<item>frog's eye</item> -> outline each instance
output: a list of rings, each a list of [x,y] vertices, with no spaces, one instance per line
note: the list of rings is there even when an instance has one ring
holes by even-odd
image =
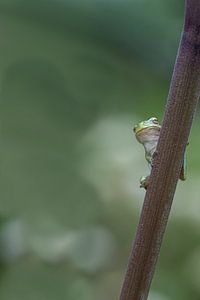
[[[135,132],[137,128],[137,126],[136,124],[133,128],[134,133]]]
[[[158,120],[156,120],[158,119],[154,117],[152,118],[151,119],[154,124],[159,124]]]

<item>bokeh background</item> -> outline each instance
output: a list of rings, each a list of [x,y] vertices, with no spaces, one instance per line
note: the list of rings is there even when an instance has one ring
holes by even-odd
[[[0,165],[0,300],[103,300],[118,299],[119,294],[145,192],[139,188],[139,177],[148,173],[142,146],[137,143],[132,132],[132,125],[153,115],[162,119],[183,21],[184,1],[143,0],[0,0],[0,142],[1,148]],[[197,111],[188,146],[188,178],[186,182],[179,182],[150,295],[149,300],[200,300],[200,204],[199,111]]]

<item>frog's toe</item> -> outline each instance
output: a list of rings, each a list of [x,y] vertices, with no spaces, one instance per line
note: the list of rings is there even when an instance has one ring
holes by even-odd
[[[149,176],[142,176],[140,179],[140,187],[143,188],[147,189],[148,185],[148,180],[149,182],[148,178],[149,180]]]

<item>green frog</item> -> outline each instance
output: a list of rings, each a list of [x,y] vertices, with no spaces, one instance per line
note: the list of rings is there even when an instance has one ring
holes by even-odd
[[[160,133],[161,127],[156,117],[152,117],[147,120],[141,122],[134,126],[133,130],[135,134],[137,140],[144,146],[145,152],[145,157],[149,165],[150,169],[152,168],[153,164],[153,160],[156,154],[156,149]],[[142,176],[140,179],[140,187],[147,189],[149,182],[149,176]],[[180,180],[185,180],[186,178],[186,158],[184,154],[184,159],[183,164],[180,175]]]

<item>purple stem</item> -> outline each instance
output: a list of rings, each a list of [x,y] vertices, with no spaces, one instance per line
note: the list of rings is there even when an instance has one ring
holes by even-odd
[[[147,299],[156,264],[159,254],[163,237],[166,227],[176,187],[180,172],[184,154],[197,104],[200,87],[200,0],[186,0],[185,11],[185,21],[180,44],[172,78],[161,131],[157,149],[157,154],[154,160],[154,165],[150,177],[149,186],[146,193],[133,247],[129,260],[128,265],[121,292],[120,300],[145,300]]]

